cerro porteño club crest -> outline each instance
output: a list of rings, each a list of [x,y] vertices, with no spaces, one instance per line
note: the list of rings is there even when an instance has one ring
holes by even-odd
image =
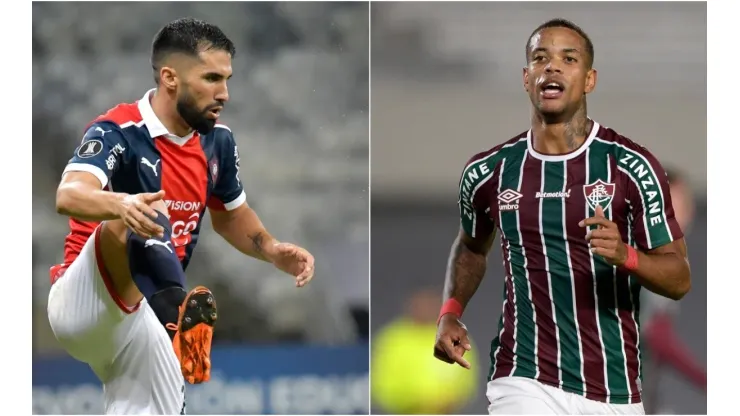
[[[615,189],[615,184],[605,182],[600,179],[593,183],[583,187],[586,200],[591,209],[595,210],[597,206],[601,206],[604,211],[609,207],[613,200]]]

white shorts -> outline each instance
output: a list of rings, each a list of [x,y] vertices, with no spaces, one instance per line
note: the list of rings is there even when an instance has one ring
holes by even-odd
[[[72,357],[89,365],[103,383],[105,414],[151,415],[180,414],[184,411],[184,380],[171,340],[146,300],[133,308],[127,308],[114,292],[111,281],[104,268],[99,267],[102,261],[99,255],[99,234],[102,227],[98,227],[64,275],[51,286],[48,302],[48,315],[51,328],[62,346]]]
[[[519,377],[502,377],[488,382],[486,394],[489,402],[488,414],[497,414],[521,415],[528,414],[555,414],[570,415],[587,414],[591,415],[604,414],[644,415],[645,413],[642,403],[630,404],[610,404],[588,399],[582,396],[564,391],[529,378]]]

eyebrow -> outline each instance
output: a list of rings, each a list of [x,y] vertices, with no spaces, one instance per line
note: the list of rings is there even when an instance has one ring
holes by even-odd
[[[202,76],[213,76],[221,78],[224,78],[228,80],[232,78],[233,77],[233,73],[226,77],[222,74],[217,72],[207,72]]]
[[[567,53],[576,53],[580,54],[581,53],[579,49],[575,48],[566,48],[562,50],[562,52]],[[544,47],[540,47],[532,49],[532,53],[543,52],[548,52],[548,49]]]

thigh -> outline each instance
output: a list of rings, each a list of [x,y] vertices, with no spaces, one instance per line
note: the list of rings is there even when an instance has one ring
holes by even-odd
[[[502,377],[489,382],[487,386],[487,397],[489,402],[488,413],[493,414],[568,414],[566,397],[560,390],[541,384],[534,380],[518,377]]]
[[[644,415],[645,413],[644,407],[642,403],[630,404],[612,404],[589,400],[580,396],[573,396],[572,407],[574,414],[605,415]]]
[[[577,407],[577,413],[585,415],[645,415],[645,409],[642,403],[628,404],[613,404],[590,401],[584,403],[585,397]]]
[[[98,266],[95,247],[95,234],[93,234],[82,249],[79,255],[59,279],[52,285],[49,295],[47,309],[50,326],[61,346],[74,358],[95,367],[96,372],[114,357],[117,349],[114,337],[117,326],[124,320],[124,315],[109,295]]]
[[[525,395],[512,395],[499,398],[488,405],[488,415],[555,415],[560,414],[553,409],[547,402],[539,398]]]
[[[148,304],[144,303],[138,312],[122,326],[127,332],[128,342],[115,359],[111,371],[112,376],[104,382],[105,397],[104,401],[107,414],[181,414],[184,410],[184,379],[170,339],[165,330]]]

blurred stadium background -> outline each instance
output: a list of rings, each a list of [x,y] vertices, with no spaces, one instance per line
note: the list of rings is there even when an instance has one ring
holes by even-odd
[[[241,176],[250,202],[275,237],[307,247],[317,258],[316,278],[306,289],[296,290],[293,280],[269,266],[242,256],[214,234],[208,220],[188,273],[189,285],[207,284],[217,296],[222,313],[216,331],[213,357],[215,376],[210,383],[188,389],[188,413],[196,414],[290,413],[295,414],[368,413],[368,67],[368,3],[62,3],[33,3],[33,350],[33,413],[38,414],[101,413],[101,387],[87,367],[68,358],[59,348],[48,326],[46,311],[50,266],[60,261],[68,222],[54,212],[54,194],[61,172],[80,139],[85,124],[117,103],[137,101],[153,85],[149,57],[152,38],[161,26],[179,17],[192,16],[219,25],[237,46],[230,100],[222,120],[233,129],[241,152]]]
[[[588,99],[590,116],[647,146],[666,166],[680,169],[696,199],[693,224],[687,235],[694,285],[672,316],[678,336],[702,367],[706,367],[707,290],[706,261],[706,3],[567,3],[559,2],[451,3],[373,3],[371,8],[372,90],[372,323],[372,413],[486,413],[487,401],[484,394],[490,341],[494,337],[501,306],[502,274],[498,243],[494,247],[488,274],[463,317],[473,338],[477,371],[453,370],[431,356],[448,252],[458,229],[457,188],[462,169],[468,157],[514,136],[529,127],[529,104],[521,79],[526,39],[537,25],[556,16],[574,20],[591,36],[595,46],[595,67],[599,72],[597,89]],[[665,363],[650,363],[645,366],[646,405],[649,412],[707,414],[707,403],[704,391]],[[651,299],[643,299],[643,311],[662,307]],[[383,384],[394,380],[397,386],[392,392]],[[643,312],[643,331],[650,319]]]

